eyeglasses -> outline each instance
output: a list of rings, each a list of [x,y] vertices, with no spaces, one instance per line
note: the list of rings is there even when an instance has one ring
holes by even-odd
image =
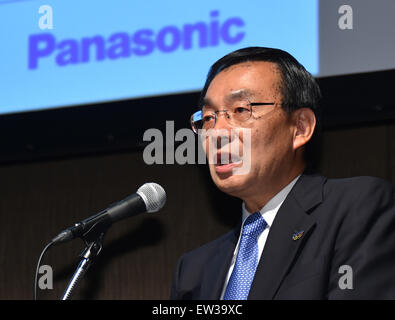
[[[204,110],[204,107],[200,110],[196,112],[191,116],[190,120],[191,126],[194,132],[198,134],[198,130],[204,129],[207,130],[214,128],[216,124],[219,112],[224,112],[227,120],[230,125],[235,126],[240,126],[244,122],[250,119],[252,115],[252,106],[260,106],[275,105],[275,102],[253,102],[245,101],[240,103],[225,110],[212,111]]]

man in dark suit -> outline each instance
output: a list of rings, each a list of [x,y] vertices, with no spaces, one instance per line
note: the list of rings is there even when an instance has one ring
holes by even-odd
[[[328,179],[320,175],[309,173],[312,146],[320,128],[319,88],[312,76],[288,53],[278,49],[251,47],[230,53],[215,63],[210,70],[201,97],[200,109],[191,118],[192,129],[203,136],[202,141],[207,154],[212,179],[221,191],[243,200],[241,222],[234,230],[215,240],[184,255],[177,263],[171,293],[173,299],[395,299],[395,198],[393,186],[388,182],[374,177],[360,177],[345,179]],[[247,158],[229,147],[236,141],[243,151],[248,149],[248,171],[236,171],[245,165]],[[232,135],[231,130],[247,129],[249,134]],[[216,148],[210,148],[209,143],[214,141]],[[200,130],[211,133],[202,135]]]

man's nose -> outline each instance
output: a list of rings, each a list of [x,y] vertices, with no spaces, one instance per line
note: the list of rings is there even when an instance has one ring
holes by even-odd
[[[227,111],[228,110],[219,110],[221,111],[217,111],[216,118],[216,123],[214,129],[230,129],[230,127],[229,123],[230,117]]]
[[[222,110],[217,113],[217,119],[216,124],[214,128],[214,133],[215,131],[214,137],[217,150],[220,149],[231,142],[231,127],[229,123],[229,116],[226,110]]]

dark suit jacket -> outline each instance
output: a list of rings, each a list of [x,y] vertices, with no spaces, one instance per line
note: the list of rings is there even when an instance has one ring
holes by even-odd
[[[359,177],[343,179],[331,179],[318,175],[302,174],[280,208],[270,230],[249,294],[249,299],[395,299],[395,198],[393,185],[386,181],[372,177]],[[171,299],[219,299],[240,231],[240,225],[234,230],[211,242],[182,256],[177,263],[171,291]],[[304,230],[302,237],[294,241],[293,234]],[[352,274],[349,267],[344,271],[344,265],[351,267]],[[338,283],[346,285],[346,289]]]

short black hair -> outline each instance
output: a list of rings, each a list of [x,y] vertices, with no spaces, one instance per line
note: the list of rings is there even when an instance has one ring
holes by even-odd
[[[306,144],[304,155],[308,171],[314,171],[316,163],[318,159],[318,150],[320,145],[319,141],[321,137],[322,127],[322,112],[320,103],[321,99],[321,91],[314,77],[289,53],[281,49],[264,47],[247,47],[232,52],[226,55],[214,63],[211,67],[208,73],[205,84],[200,96],[199,105],[202,103],[211,82],[219,73],[230,66],[246,62],[257,61],[261,61],[274,63],[280,72],[281,76],[280,91],[282,95],[282,109],[289,113],[300,108],[310,108],[315,114],[317,124],[312,139]]]

